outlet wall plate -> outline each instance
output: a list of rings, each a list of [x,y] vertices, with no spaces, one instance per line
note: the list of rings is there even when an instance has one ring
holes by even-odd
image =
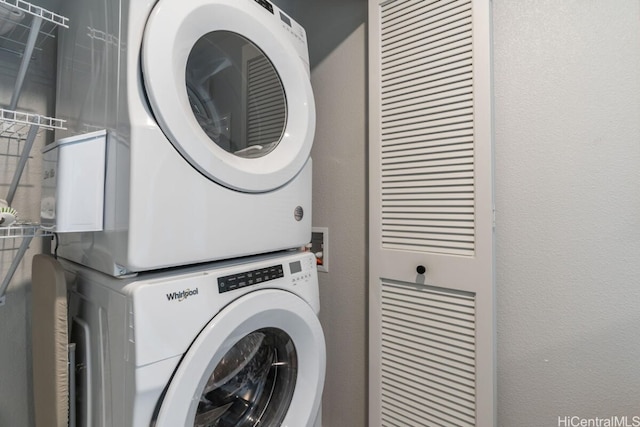
[[[329,231],[327,227],[312,227],[311,252],[316,255],[317,265],[317,270],[320,272],[329,272]]]

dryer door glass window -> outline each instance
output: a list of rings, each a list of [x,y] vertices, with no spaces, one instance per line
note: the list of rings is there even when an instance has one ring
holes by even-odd
[[[221,148],[240,157],[249,158],[261,157],[272,151],[280,141],[284,132],[287,116],[285,92],[280,78],[268,57],[250,41],[235,33],[227,31],[215,31],[205,35],[196,42],[188,57],[186,71],[186,81],[187,93],[191,108],[200,126],[211,140]]]
[[[258,425],[273,426],[280,425],[288,410],[295,386],[297,371],[297,356],[293,342],[287,334],[280,329],[264,328],[253,332],[240,339],[223,357],[205,384],[196,413],[194,423],[194,427],[252,427]]]

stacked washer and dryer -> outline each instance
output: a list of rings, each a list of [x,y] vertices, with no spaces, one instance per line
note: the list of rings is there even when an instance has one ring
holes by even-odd
[[[99,229],[59,234],[54,251],[65,268],[69,288],[70,336],[76,347],[76,425],[93,427],[188,426],[226,427],[271,426],[305,427],[320,426],[321,402],[325,371],[325,342],[318,318],[319,306],[317,272],[313,255],[298,250],[311,240],[311,149],[315,127],[315,108],[310,82],[305,29],[267,0],[67,0],[61,3],[72,27],[59,35],[56,115],[67,120],[67,131],[56,135],[60,146],[97,134],[104,141],[104,188]]]

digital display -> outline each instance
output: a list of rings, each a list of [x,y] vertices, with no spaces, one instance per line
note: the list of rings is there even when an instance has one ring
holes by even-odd
[[[281,12],[280,11],[280,16],[281,20],[289,26],[291,27],[291,21],[289,17],[285,15]]]
[[[300,261],[297,261],[289,263],[291,274],[293,274],[301,272],[302,270],[301,262]]]

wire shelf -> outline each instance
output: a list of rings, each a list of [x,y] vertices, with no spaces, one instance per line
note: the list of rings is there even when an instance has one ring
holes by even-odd
[[[0,0],[0,3],[5,4],[14,8],[35,16],[41,17],[44,20],[58,26],[62,26],[68,29],[68,18],[62,16],[30,3],[22,0]]]
[[[21,0],[0,0],[0,49],[14,54],[21,57],[26,52],[30,31],[36,17],[41,20],[37,39],[33,49],[40,51],[44,43],[55,38],[55,30],[60,26],[68,28],[68,18],[61,16],[42,8]]]
[[[64,120],[48,117],[37,114],[16,111],[0,108],[0,138],[5,138],[19,140],[25,140],[31,127],[35,125],[39,126],[39,130],[45,130],[66,129],[64,125],[66,121]]]
[[[20,155],[6,199],[6,204],[11,205],[36,137],[41,131],[59,129],[65,129],[64,125],[65,121],[37,114],[15,111],[23,86],[27,71],[35,50],[42,50],[44,43],[55,38],[55,31],[60,26],[67,28],[69,19],[23,0],[0,0],[0,51],[10,52],[21,58],[14,89],[8,108],[0,108],[0,139],[24,141]],[[20,247],[0,284],[0,305],[4,304],[6,290],[33,238],[53,235],[50,231],[44,229],[37,223],[20,221],[12,225],[0,228],[0,239],[21,239]]]
[[[17,222],[10,226],[0,227],[0,239],[7,239],[40,237],[53,236],[52,232],[42,228],[39,223],[31,222]]]

